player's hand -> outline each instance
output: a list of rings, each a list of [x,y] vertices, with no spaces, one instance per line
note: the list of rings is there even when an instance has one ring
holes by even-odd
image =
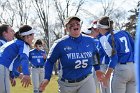
[[[99,70],[98,71],[97,69],[96,74],[98,81],[100,81],[101,82],[105,75],[105,73]]]
[[[23,75],[23,78],[21,80],[22,86],[26,88],[27,87],[30,85],[31,85],[31,80],[29,75]]]
[[[10,79],[10,80],[12,87],[16,86],[16,80],[11,78]]]
[[[38,90],[43,92],[44,91],[46,86],[48,85],[49,81],[50,80],[44,79],[41,83],[39,88],[40,89]]]
[[[103,86],[105,88],[107,88],[109,85],[109,79],[105,77],[101,80],[102,87]]]

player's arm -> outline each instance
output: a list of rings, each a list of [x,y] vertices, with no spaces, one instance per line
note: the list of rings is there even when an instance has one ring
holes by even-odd
[[[31,85],[31,81],[29,67],[29,57],[28,59],[29,53],[29,49],[28,45],[27,45],[23,42],[21,42],[17,45],[19,45],[19,59],[21,63],[22,68],[23,76],[21,80],[22,86],[25,87],[29,87],[27,86]]]
[[[45,77],[41,84],[40,85],[39,91],[40,89],[40,91],[44,91],[46,86],[47,86],[50,80],[52,73],[54,63],[55,63],[60,56],[60,51],[58,42],[55,42],[51,48],[48,55],[45,65]]]

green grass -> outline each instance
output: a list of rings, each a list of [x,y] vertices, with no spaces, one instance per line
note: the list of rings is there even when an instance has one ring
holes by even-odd
[[[17,79],[16,82],[17,83],[15,87],[11,87],[11,93],[33,93],[33,86],[31,85],[27,88],[22,87],[22,86],[19,79]],[[46,88],[46,90],[42,93],[58,93],[58,86],[57,81],[58,77],[53,75],[49,84]]]

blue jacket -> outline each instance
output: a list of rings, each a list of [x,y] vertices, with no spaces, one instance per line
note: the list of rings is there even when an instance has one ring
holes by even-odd
[[[22,65],[22,70],[24,75],[28,75],[30,74],[29,71],[28,67],[29,59],[28,61],[29,52],[30,48],[28,44],[21,40],[15,40],[8,42],[1,47],[0,48],[0,64],[8,68],[9,70],[14,72],[14,75],[15,73],[17,77],[19,75],[19,71],[18,73],[17,68],[20,66],[18,65]]]
[[[54,63],[59,59],[60,59],[60,63],[61,69],[60,77],[61,77],[68,80],[74,80],[78,78],[82,77],[91,73],[92,73],[92,70],[93,66],[95,63],[93,60],[94,55],[97,53],[96,43],[95,39],[92,38],[86,35],[81,35],[77,38],[74,38],[70,36],[66,35],[66,36],[60,39],[55,42],[54,43],[50,51],[49,52],[46,63],[45,68],[45,79],[51,80],[50,79]],[[99,66],[94,66],[95,70],[101,69],[99,67]]]

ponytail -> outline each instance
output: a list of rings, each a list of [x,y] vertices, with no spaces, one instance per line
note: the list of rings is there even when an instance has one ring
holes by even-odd
[[[112,47],[112,53],[111,54],[112,56],[116,54],[115,46],[115,42],[113,29],[113,21],[109,19],[108,20],[109,26],[108,24],[109,28],[110,29],[108,29],[111,35],[111,37],[112,43],[111,41]]]
[[[20,32],[16,32],[15,35],[16,38],[22,40],[23,40],[23,36],[20,35]]]

